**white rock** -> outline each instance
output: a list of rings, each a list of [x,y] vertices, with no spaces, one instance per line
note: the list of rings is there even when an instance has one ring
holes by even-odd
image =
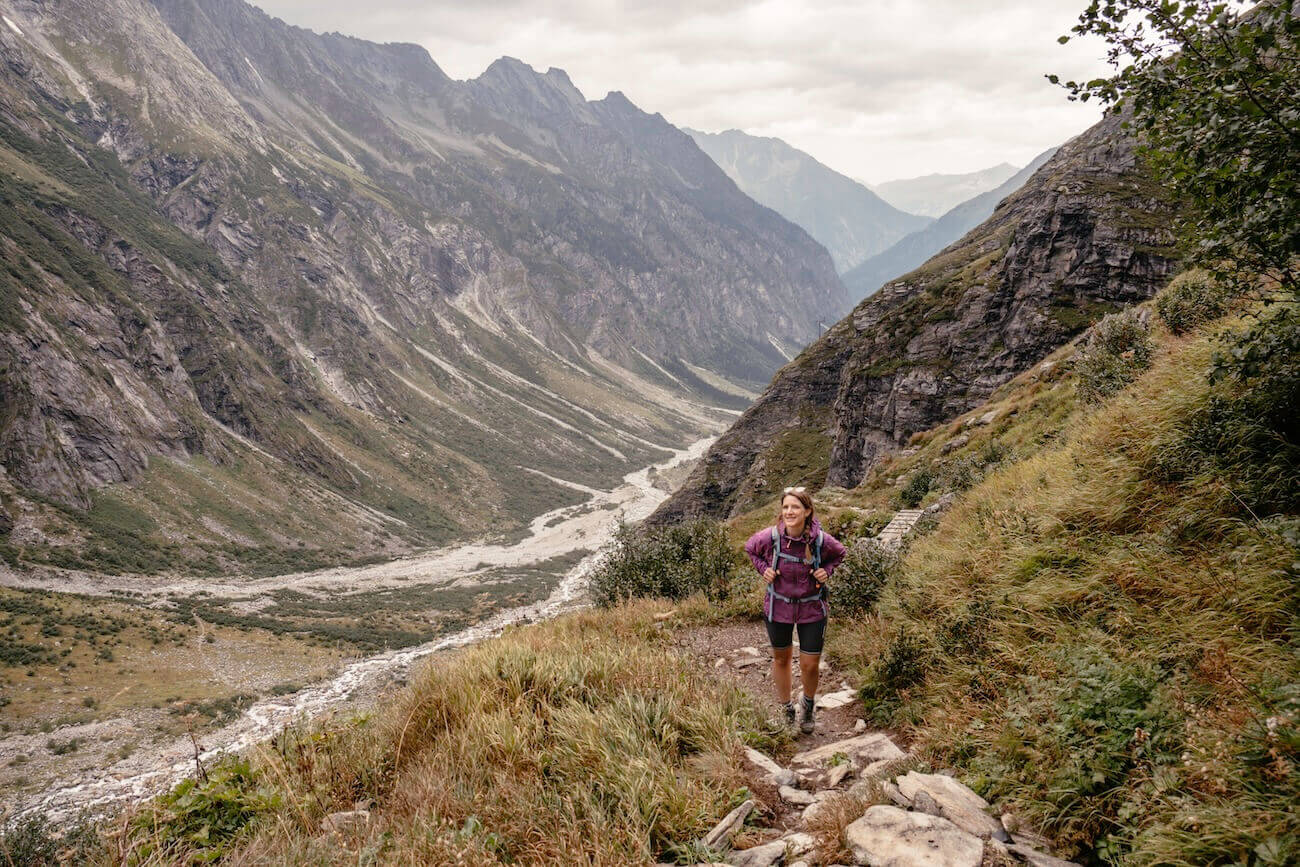
[[[849,704],[855,700],[856,696],[856,691],[851,689],[845,689],[840,691],[823,695],[818,698],[817,702],[817,706],[822,709],[835,709]]]
[[[738,653],[754,657],[761,657],[762,655],[758,648],[751,646],[746,646],[738,649]]]
[[[734,662],[734,668],[741,669],[760,664],[764,662],[763,658],[749,657],[738,659]]]
[[[992,409],[980,416],[978,420],[978,425],[989,425],[1001,415],[1001,409]]]
[[[838,754],[842,754],[851,761],[864,763],[882,760],[902,758],[905,754],[885,735],[876,731],[821,746],[795,755],[792,760],[792,764],[810,766],[822,766]]]
[[[867,722],[863,719],[859,718],[855,720],[853,731],[856,733],[860,733],[865,731],[867,727]]]
[[[782,772],[784,769],[770,757],[754,748],[746,747],[744,753],[747,760],[754,765],[767,774],[772,775]]]
[[[816,845],[816,839],[810,834],[803,832],[795,832],[782,838],[787,847],[787,855],[791,857],[797,858],[811,851]]]
[[[700,840],[709,849],[719,848],[728,841],[731,835],[742,826],[746,818],[755,805],[754,800],[750,799],[734,809]]]
[[[786,785],[781,787],[777,790],[780,796],[786,802],[800,806],[807,806],[814,803],[814,797],[807,792],[795,788],[791,786]]]
[[[829,789],[833,789],[840,785],[843,781],[852,771],[852,765],[848,763],[844,763],[833,767],[828,774],[824,785]]]
[[[743,850],[734,851],[726,857],[727,863],[736,867],[770,867],[783,859],[785,854],[785,843],[780,840]]]
[[[892,759],[885,759],[870,762],[864,766],[860,772],[860,777],[880,777],[891,776],[890,771],[896,760]]]
[[[920,793],[924,792],[937,803],[941,815],[966,831],[983,838],[998,837],[1005,838],[1005,832],[997,819],[987,813],[988,802],[967,787],[951,777],[939,774],[926,774],[911,772],[897,778],[896,782],[902,793],[916,802]]]
[[[863,816],[845,828],[844,838],[857,864],[878,867],[980,867],[983,855],[983,844],[978,838],[963,831],[944,818],[908,812],[893,806],[878,805],[869,808]]]

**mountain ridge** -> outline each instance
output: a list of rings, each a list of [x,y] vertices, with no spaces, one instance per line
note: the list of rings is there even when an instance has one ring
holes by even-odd
[[[804,228],[830,252],[841,275],[911,231],[926,224],[929,220],[894,208],[861,183],[838,173],[778,138],[753,136],[735,129],[713,134],[689,129],[683,130],[752,198]]]
[[[862,298],[871,294],[887,281],[907,273],[960,238],[992,214],[997,204],[1024,184],[1058,149],[1054,147],[1045,151],[997,187],[958,204],[931,223],[902,238],[888,249],[873,256],[841,276],[852,297]]]

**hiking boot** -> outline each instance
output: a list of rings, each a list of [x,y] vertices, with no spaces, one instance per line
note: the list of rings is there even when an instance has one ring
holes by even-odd
[[[796,712],[793,702],[788,702],[783,705],[783,716],[787,727],[794,727],[796,720]]]
[[[815,699],[803,696],[801,705],[800,724],[799,722],[801,732],[808,735],[814,731]]]

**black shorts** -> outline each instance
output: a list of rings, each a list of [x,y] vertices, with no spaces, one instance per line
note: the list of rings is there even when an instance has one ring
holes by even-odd
[[[827,617],[813,622],[797,624],[801,652],[816,655],[821,653],[823,648]],[[791,647],[796,624],[765,621],[770,644],[773,649],[783,649]]]

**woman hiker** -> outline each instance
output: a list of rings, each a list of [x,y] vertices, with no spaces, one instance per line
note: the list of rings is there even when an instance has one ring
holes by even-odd
[[[756,569],[767,583],[764,616],[773,656],[772,675],[778,701],[783,704],[787,724],[795,723],[795,709],[791,699],[792,635],[797,627],[800,646],[800,668],[803,693],[801,705],[800,728],[805,734],[813,731],[816,692],[819,678],[819,666],[828,614],[826,589],[830,576],[845,554],[844,546],[821,528],[815,519],[812,500],[804,487],[789,487],[784,489],[776,525],[757,532],[746,542],[745,549]]]

